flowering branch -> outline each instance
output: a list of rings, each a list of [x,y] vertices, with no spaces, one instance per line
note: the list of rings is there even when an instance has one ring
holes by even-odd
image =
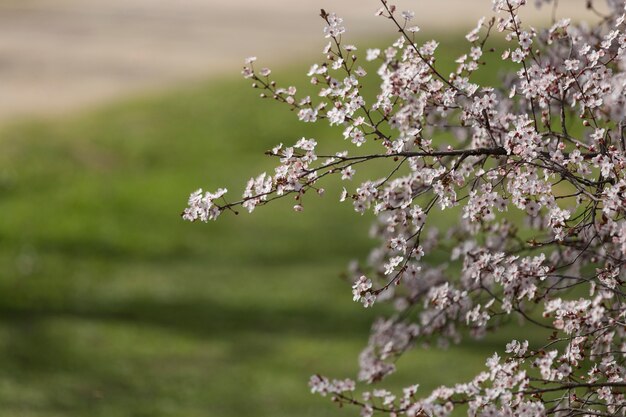
[[[466,36],[469,51],[456,59],[457,69],[446,77],[436,59],[437,41],[417,42],[413,11],[398,12],[384,0],[375,15],[388,19],[401,35],[388,49],[366,49],[365,60],[378,66],[379,90],[374,102],[367,103],[361,92],[368,75],[356,46],[344,43],[345,31],[342,18],[322,10],[325,38],[324,59],[309,69],[310,82],[319,89],[318,97],[300,96],[295,86],[278,87],[268,68],[255,69],[256,58],[248,58],[242,73],[262,94],[291,108],[304,123],[327,123],[340,129],[347,146],[340,147],[329,137],[322,142],[334,152],[319,153],[317,140],[303,137],[292,146],[279,145],[266,153],[279,161],[272,174],[263,173],[249,180],[242,197],[229,203],[225,190],[192,192],[182,218],[191,221],[212,221],[225,211],[249,210],[287,196],[295,199],[294,211],[303,211],[305,193],[325,194],[321,185],[328,177],[337,176],[346,184],[338,200],[351,202],[357,213],[371,212],[377,217],[372,230],[380,244],[372,250],[367,262],[350,269],[353,300],[367,307],[387,301],[396,312],[373,323],[369,342],[359,357],[359,388],[352,379],[334,380],[315,374],[310,382],[312,392],[330,396],[337,404],[358,407],[363,415],[449,416],[455,409],[465,409],[470,416],[626,416],[626,178],[626,20],[623,0],[607,0],[608,12],[598,23],[574,25],[568,19],[556,20],[544,31],[525,26],[519,12],[527,0],[493,0],[494,18],[481,20]],[[367,386],[395,372],[397,359],[420,343],[444,346],[498,331],[516,315],[546,337],[540,342],[514,340],[486,360],[486,369],[469,381],[439,388],[420,397],[417,384],[405,388],[400,395]],[[514,69],[492,85],[478,85],[473,74],[486,65],[487,41],[495,30],[507,43],[500,58]],[[358,168],[367,176],[367,167],[376,159],[387,168],[386,174],[352,186]],[[537,4],[552,3],[554,17],[557,1],[537,0]],[[588,0],[589,10],[598,12],[594,1]]]

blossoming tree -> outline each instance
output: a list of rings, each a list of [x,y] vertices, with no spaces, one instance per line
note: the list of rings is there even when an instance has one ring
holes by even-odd
[[[566,18],[541,31],[525,25],[518,15],[526,0],[493,0],[494,18],[481,20],[467,36],[467,53],[458,58],[455,72],[445,75],[435,57],[437,41],[416,44],[413,12],[398,12],[394,6],[383,0],[376,15],[388,20],[401,36],[387,50],[368,49],[365,60],[377,62],[380,87],[375,101],[367,104],[361,94],[362,81],[368,76],[354,52],[356,47],[343,42],[345,30],[339,17],[321,10],[327,43],[323,61],[310,67],[310,82],[319,88],[319,98],[299,97],[295,87],[282,88],[269,78],[271,70],[254,68],[254,58],[248,58],[242,74],[267,96],[284,103],[305,123],[327,123],[340,129],[349,148],[326,156],[316,153],[316,140],[303,138],[292,146],[278,146],[267,152],[280,162],[273,172],[250,179],[241,200],[228,201],[225,188],[214,193],[198,190],[191,195],[183,216],[185,220],[209,221],[240,206],[250,211],[279,197],[296,197],[295,211],[302,210],[304,193],[321,193],[324,178],[337,175],[347,182],[339,201],[350,201],[357,213],[372,212],[376,215],[375,231],[380,241],[366,263],[353,270],[353,299],[367,307],[379,302],[392,303],[395,314],[375,321],[368,344],[359,357],[361,390],[353,380],[332,380],[317,374],[310,379],[310,389],[339,403],[359,407],[362,415],[446,416],[461,407],[471,416],[626,416],[626,138],[626,27],[623,0],[607,0],[606,15],[590,0],[586,3],[595,24],[573,24]],[[486,361],[486,369],[470,381],[455,381],[430,393],[421,393],[416,384],[396,393],[366,387],[394,372],[396,359],[418,343],[458,343],[467,337],[477,338],[497,330],[513,316],[546,330],[547,338],[538,344],[514,339]],[[494,31],[502,33],[506,43],[500,58],[515,69],[493,85],[479,85],[472,81],[488,51],[487,40]],[[387,175],[350,186],[355,169],[376,160],[388,166]],[[456,268],[443,268],[430,258],[443,248]],[[431,220],[448,212],[457,222],[444,228]]]

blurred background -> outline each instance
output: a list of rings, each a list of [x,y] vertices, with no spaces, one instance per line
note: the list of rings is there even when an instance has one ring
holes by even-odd
[[[305,74],[324,46],[319,8],[337,12],[345,18],[349,42],[361,47],[383,46],[396,35],[384,19],[372,17],[379,4],[374,0],[205,0],[1,0],[0,5],[0,361],[0,415],[4,416],[310,416],[355,415],[356,410],[337,410],[330,402],[308,394],[307,379],[314,372],[352,378],[357,370],[357,355],[367,340],[371,319],[382,310],[366,311],[351,301],[350,287],[340,276],[351,259],[363,259],[373,243],[367,237],[369,218],[354,215],[350,207],[337,205],[338,184],[329,183],[327,197],[308,200],[305,212],[295,215],[288,200],[259,210],[254,216],[224,216],[214,224],[186,224],[178,217],[191,190],[225,186],[238,195],[247,178],[274,166],[262,153],[279,142],[291,143],[303,136],[313,137],[332,150],[337,131],[302,124],[284,107],[261,99],[238,75],[244,56],[259,55],[259,66],[271,66],[279,82],[309,89]],[[401,371],[389,381],[395,387],[417,382],[426,390],[469,377],[483,368],[485,356],[502,347],[507,335],[441,351],[420,349],[402,359]],[[441,62],[448,72],[454,59],[468,48],[463,36],[481,16],[491,14],[488,0],[398,1],[398,7],[416,10],[421,40],[436,38],[443,43]],[[569,0],[558,14],[584,16],[584,1]],[[535,24],[551,20],[550,7],[527,15]],[[479,77],[492,81],[498,68],[483,71]]]

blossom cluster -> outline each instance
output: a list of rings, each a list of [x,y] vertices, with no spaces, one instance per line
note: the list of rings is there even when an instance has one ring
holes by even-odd
[[[470,416],[626,416],[626,118],[626,8],[623,0],[607,0],[602,13],[596,1],[587,1],[592,23],[573,24],[569,19],[554,20],[549,28],[539,29],[525,25],[519,14],[527,0],[493,0],[493,18],[482,18],[466,36],[467,52],[456,59],[453,73],[443,73],[436,52],[440,44],[433,40],[418,42],[414,14],[383,1],[375,15],[388,21],[402,35],[385,49],[369,48],[362,57],[354,45],[343,43],[347,32],[340,17],[322,10],[325,37],[324,58],[308,70],[309,81],[320,90],[317,97],[299,96],[296,87],[280,87],[270,78],[271,70],[254,68],[255,57],[248,59],[242,73],[265,96],[286,104],[304,123],[326,123],[339,129],[336,153],[317,154],[317,140],[302,138],[292,146],[279,145],[267,153],[280,161],[272,174],[264,173],[250,180],[241,199],[229,203],[222,188],[215,193],[193,192],[183,216],[187,220],[213,221],[222,212],[241,206],[250,211],[279,197],[295,196],[294,211],[302,210],[304,192],[324,193],[319,183],[333,175],[345,182],[339,201],[350,201],[357,213],[371,212],[377,217],[371,233],[380,241],[364,263],[351,268],[353,300],[367,307],[389,302],[395,313],[374,322],[369,341],[360,356],[358,380],[332,380],[317,374],[310,381],[311,391],[360,408],[362,416],[447,416],[460,407]],[[415,384],[396,394],[380,388],[367,388],[396,371],[396,361],[404,352],[426,344],[442,347],[495,332],[514,318],[537,327],[546,338],[511,342],[485,360],[485,370],[466,383],[456,381],[421,396]],[[474,74],[486,65],[500,65],[508,71],[493,85],[479,85]],[[387,165],[388,174],[353,184],[357,170],[376,160]],[[379,89],[375,99],[367,103],[361,92],[369,70],[378,78]],[[538,6],[557,8],[557,1],[540,0]],[[502,39],[490,47],[496,32]]]

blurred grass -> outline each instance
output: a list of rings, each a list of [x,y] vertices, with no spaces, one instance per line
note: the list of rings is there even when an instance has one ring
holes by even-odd
[[[307,380],[314,371],[347,378],[356,375],[356,356],[365,343],[374,311],[365,311],[351,300],[350,287],[338,277],[350,259],[365,256],[371,243],[367,237],[369,218],[354,215],[349,205],[337,205],[337,185],[330,184],[326,197],[309,196],[303,213],[295,214],[286,200],[258,210],[254,215],[224,215],[216,224],[187,224],[178,217],[191,190],[225,186],[238,195],[246,179],[274,165],[262,152],[279,142],[292,143],[302,136],[316,137],[324,147],[341,135],[323,127],[300,124],[288,110],[274,103],[261,103],[244,81],[215,80],[161,95],[135,99],[59,121],[34,121],[6,127],[1,132],[3,152],[0,156],[0,392],[1,415],[26,417],[45,416],[306,416],[355,415],[355,410],[339,412],[329,401],[308,394]],[[483,368],[485,356],[502,346],[502,337],[440,351],[419,349],[401,360],[401,372],[390,379],[393,386],[419,382],[424,390],[466,378]],[[295,74],[289,78],[301,85],[305,78]]]

